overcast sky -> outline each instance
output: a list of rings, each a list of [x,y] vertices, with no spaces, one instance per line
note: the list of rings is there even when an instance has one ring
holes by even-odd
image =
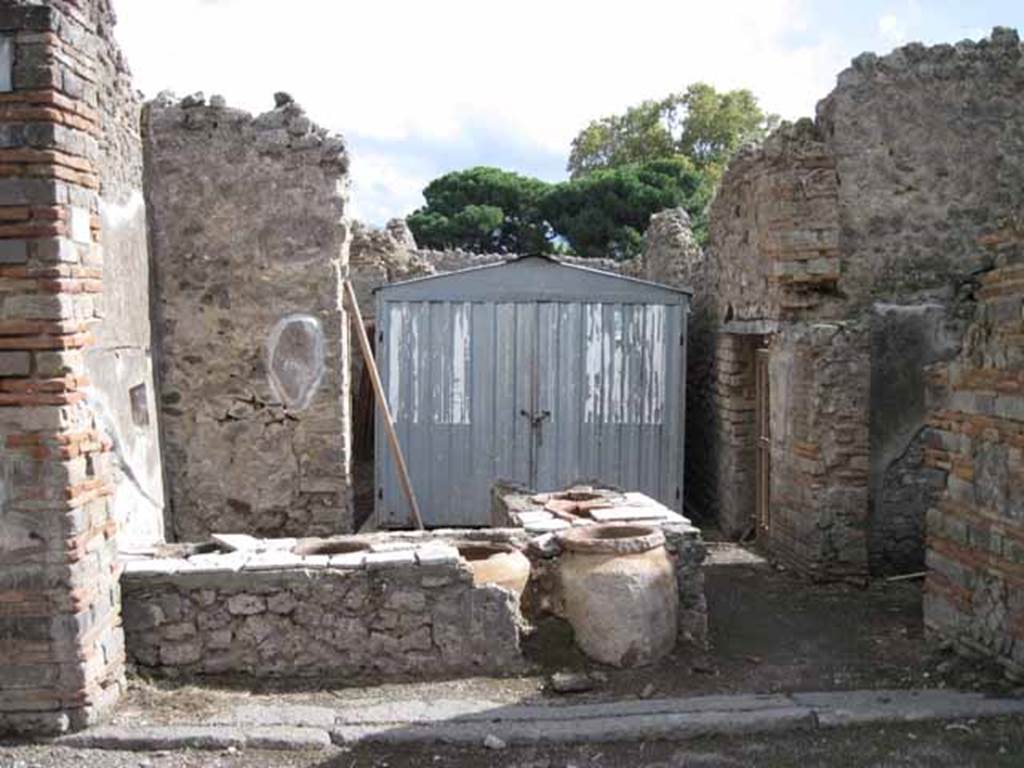
[[[364,0],[113,0],[119,17],[117,33],[134,73],[136,86],[150,98],[162,90],[224,94],[229,104],[260,113],[272,107],[273,91],[289,91],[316,122],[345,135],[351,148],[353,176],[352,214],[377,225],[422,205],[421,188],[446,171],[485,163],[551,180],[562,179],[571,139],[589,120],[619,111],[646,98],[658,98],[701,79],[721,89],[750,87],[766,109],[791,119],[810,114],[852,57],[865,50],[884,52],[908,41],[949,42],[986,36],[994,24],[1024,28],[1023,0],[867,0],[824,2],[797,0],[706,0],[700,3],[671,0]]]

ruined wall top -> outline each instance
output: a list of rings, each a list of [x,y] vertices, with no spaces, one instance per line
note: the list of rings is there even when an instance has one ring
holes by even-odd
[[[966,39],[954,44],[947,43],[928,46],[918,42],[910,43],[881,56],[872,52],[864,52],[852,60],[851,66],[839,73],[835,91],[819,103],[817,110],[819,117],[827,115],[830,100],[838,93],[850,89],[869,88],[906,81],[935,80],[954,80],[961,81],[979,77],[1004,77],[1008,76],[1024,77],[1024,72],[1021,68],[1022,47],[1018,32],[1014,28],[995,27],[987,38],[976,41]]]
[[[373,316],[373,289],[385,284],[412,278],[497,263],[517,258],[517,254],[497,253],[479,253],[456,248],[441,250],[419,248],[404,219],[391,219],[383,228],[374,227],[361,222],[353,222],[349,264],[351,278],[364,315]],[[640,275],[642,268],[640,261],[618,262],[611,259],[596,259],[562,255],[557,257],[562,261],[621,274]]]
[[[624,270],[629,274],[676,287],[695,288],[694,282],[703,282],[702,269],[704,254],[693,233],[689,216],[683,208],[672,208],[653,214],[644,236],[644,251],[635,268]],[[695,295],[695,301],[704,297]]]
[[[325,170],[345,179],[345,187],[338,192],[346,192],[349,161],[346,143],[343,137],[313,123],[306,115],[305,110],[286,93],[274,94],[275,108],[255,117],[247,111],[227,106],[223,97],[214,94],[208,101],[203,93],[196,93],[180,99],[170,92],[164,92],[147,105],[149,123],[165,126],[177,125],[188,131],[207,132],[210,143],[226,138],[233,142],[240,131],[252,141],[251,146],[258,154],[271,157],[288,158],[290,162],[322,165]]]
[[[1024,50],[1014,30],[997,27],[988,39],[927,47],[915,42],[884,56],[863,53],[838,77],[836,88],[818,104],[816,119],[782,125],[761,144],[741,149],[727,169],[711,209],[710,238],[722,319],[843,319],[878,301],[953,301],[973,274],[992,266],[992,235],[1014,225],[1024,207]]]

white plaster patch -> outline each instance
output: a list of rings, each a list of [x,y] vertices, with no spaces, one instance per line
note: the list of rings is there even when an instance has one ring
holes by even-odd
[[[87,209],[75,206],[72,206],[70,216],[70,231],[72,240],[78,243],[87,244],[91,242],[91,236],[90,213]]]
[[[142,191],[136,190],[122,203],[116,204],[100,198],[100,215],[105,229],[113,229],[140,220],[144,212],[145,203]]]
[[[4,35],[0,37],[0,92],[9,92],[13,90],[13,39],[9,36]]]
[[[276,397],[291,410],[300,411],[308,407],[321,382],[325,371],[324,360],[324,335],[319,321],[310,315],[294,314],[282,318],[273,328],[267,341],[266,352],[269,383]]]

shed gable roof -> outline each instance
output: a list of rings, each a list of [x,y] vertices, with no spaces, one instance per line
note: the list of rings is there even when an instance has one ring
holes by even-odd
[[[677,304],[686,302],[691,290],[680,289],[575,264],[568,264],[550,256],[524,256],[500,262],[398,282],[379,287],[375,291],[385,301],[562,301]]]

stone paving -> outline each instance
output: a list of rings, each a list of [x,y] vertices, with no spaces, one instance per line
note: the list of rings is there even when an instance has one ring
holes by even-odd
[[[836,692],[723,696],[623,701],[575,705],[503,705],[483,699],[450,699],[371,703],[362,702],[336,708],[309,706],[238,706],[227,715],[198,723],[143,726],[105,726],[58,739],[55,744],[90,749],[146,750],[251,748],[256,749],[327,749],[333,745],[421,743],[516,745],[620,742],[656,739],[685,740],[698,737],[828,729],[842,726],[1024,715],[1024,698],[989,698],[982,694],[939,690],[875,690]]]

